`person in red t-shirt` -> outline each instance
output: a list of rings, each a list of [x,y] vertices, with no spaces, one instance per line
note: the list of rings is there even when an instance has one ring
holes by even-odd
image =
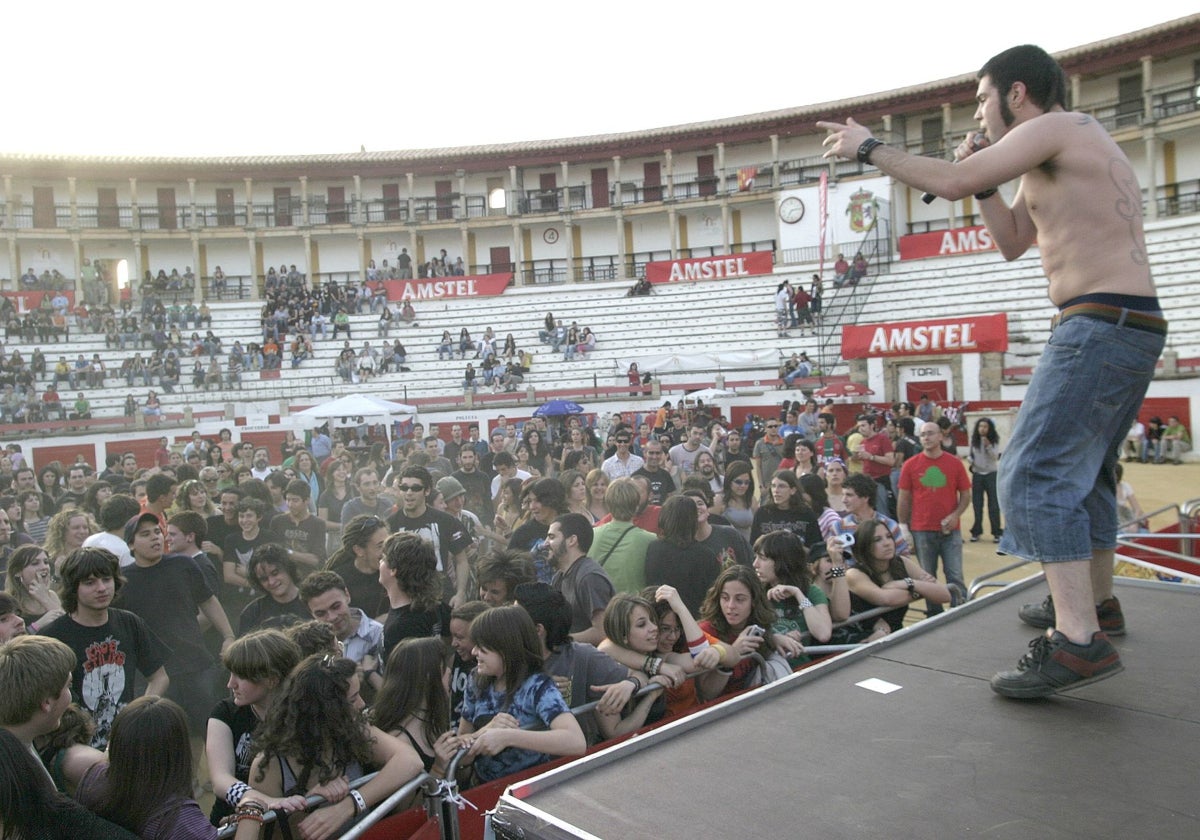
[[[857,429],[863,437],[863,441],[858,451],[852,455],[853,460],[860,462],[862,473],[875,481],[878,486],[875,502],[875,510],[884,511],[889,510],[888,495],[892,490],[890,476],[895,461],[894,448],[890,437],[885,430],[874,431],[874,417],[861,414],[857,420]]]
[[[955,583],[965,593],[962,564],[962,540],[960,528],[960,517],[970,503],[971,484],[965,468],[959,459],[943,451],[941,447],[943,432],[935,422],[922,424],[920,431],[922,452],[907,460],[901,470],[899,486],[898,519],[912,531],[918,559],[925,570],[936,577],[939,555],[941,558],[947,583],[953,591]],[[939,606],[930,604],[930,614],[941,611]]]

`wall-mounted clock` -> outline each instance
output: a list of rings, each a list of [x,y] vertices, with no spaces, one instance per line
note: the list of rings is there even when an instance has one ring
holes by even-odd
[[[805,206],[802,200],[797,197],[793,196],[784,199],[780,204],[779,209],[779,217],[785,223],[790,224],[794,224],[800,221],[803,217],[805,213]]]

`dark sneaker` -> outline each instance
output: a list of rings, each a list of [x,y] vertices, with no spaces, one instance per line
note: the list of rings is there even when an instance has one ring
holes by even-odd
[[[1121,672],[1123,668],[1119,655],[1103,631],[1094,633],[1090,644],[1080,645],[1072,643],[1062,634],[1056,631],[1049,637],[1042,635],[1030,642],[1029,651],[1019,661],[1016,670],[997,673],[991,680],[991,688],[1000,695],[1015,699],[1035,699],[1094,683]]]
[[[1042,604],[1027,604],[1022,606],[1019,611],[1020,620],[1030,626],[1043,629],[1053,627],[1056,620],[1055,610],[1051,595],[1047,595]]]
[[[1123,614],[1119,600],[1114,596],[1097,605],[1097,616],[1100,629],[1108,636],[1123,636],[1126,631]]]
[[[1122,636],[1126,631],[1123,614],[1119,601],[1116,597],[1110,597],[1097,606],[1097,616],[1100,629],[1110,636]],[[1026,604],[1019,609],[1019,617],[1025,623],[1031,626],[1044,629],[1056,626],[1056,616],[1052,596],[1048,595],[1041,604]]]

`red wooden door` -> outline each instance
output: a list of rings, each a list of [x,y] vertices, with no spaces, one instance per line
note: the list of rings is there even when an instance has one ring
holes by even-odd
[[[511,255],[509,247],[494,247],[490,248],[490,273],[508,273],[514,271],[514,266],[511,260]]]
[[[593,208],[606,208],[610,206],[608,171],[607,168],[596,168],[591,170],[591,196]]]

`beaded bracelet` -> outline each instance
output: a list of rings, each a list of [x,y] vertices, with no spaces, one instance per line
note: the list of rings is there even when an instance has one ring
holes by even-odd
[[[259,803],[254,801],[250,801],[238,806],[232,818],[234,823],[238,825],[244,820],[247,820],[261,824],[264,822],[265,808]]]
[[[870,164],[869,158],[872,152],[878,147],[885,144],[883,142],[873,137],[869,137],[861,143],[857,151],[857,161],[864,164]]]
[[[801,609],[805,609],[810,608],[814,606],[813,602],[806,597],[802,597],[799,601],[799,605]]]

